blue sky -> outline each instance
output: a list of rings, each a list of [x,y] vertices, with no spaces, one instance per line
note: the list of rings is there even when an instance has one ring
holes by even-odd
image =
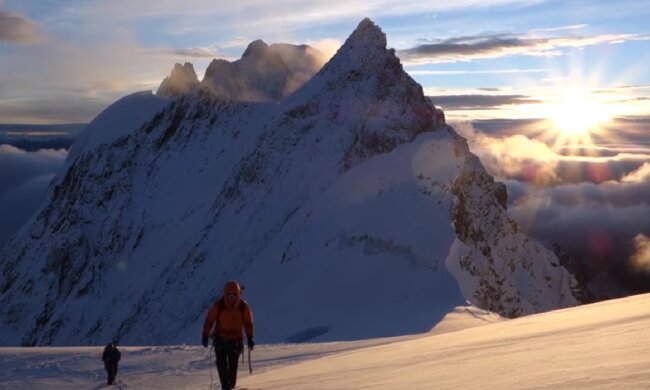
[[[200,75],[213,57],[237,59],[251,40],[261,38],[268,42],[309,43],[325,51],[332,51],[346,38],[363,17],[370,16],[387,34],[389,45],[397,50],[406,68],[430,95],[522,95],[543,101],[552,100],[564,85],[576,83],[591,90],[627,86],[641,87],[624,93],[636,101],[613,113],[618,115],[642,114],[649,111],[647,100],[650,75],[645,64],[650,61],[650,1],[458,0],[451,1],[319,0],[306,2],[294,0],[217,2],[213,0],[104,1],[94,0],[0,0],[0,123],[42,123],[87,122],[113,100],[132,91],[155,88],[176,62],[190,61],[194,63]],[[539,106],[520,111],[487,105],[470,113],[443,106],[450,115],[491,118],[539,116]]]

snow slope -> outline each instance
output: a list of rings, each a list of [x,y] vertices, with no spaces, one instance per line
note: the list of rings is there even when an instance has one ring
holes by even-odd
[[[58,389],[89,388],[95,389],[104,388],[105,375],[100,359],[103,347],[38,347],[34,348],[0,348],[0,388]],[[119,346],[123,356],[118,377],[118,385],[123,388],[172,389],[210,389],[210,373],[214,382],[218,381],[214,367],[213,351],[199,346],[176,345],[178,346],[141,347]],[[346,342],[258,345],[253,354],[254,373],[267,371],[313,359],[372,346],[385,345],[422,336],[417,335]],[[458,307],[427,334],[440,334],[460,329],[479,326],[504,320],[494,314],[471,307]],[[240,380],[248,375],[247,364],[240,369]]]
[[[425,336],[421,338],[353,351],[281,368],[246,378],[241,383],[242,387],[273,389],[421,389],[638,389],[649,388],[650,356],[647,351],[650,340],[650,294],[530,316],[501,323],[439,335]]]
[[[571,278],[552,253],[520,232],[507,215],[505,186],[489,176],[479,161],[422,92],[422,87],[406,74],[382,32],[371,20],[363,20],[336,54],[313,78],[280,102],[255,103],[226,100],[201,88],[173,99],[148,94],[128,97],[110,107],[89,125],[83,140],[74,147],[64,172],[54,180],[37,215],[0,251],[2,274],[0,281],[0,345],[98,345],[114,338],[131,345],[158,345],[196,342],[207,309],[229,279],[237,279],[247,286],[245,297],[255,312],[258,342],[348,340],[422,333],[467,300],[482,308],[511,317],[577,304],[571,293]]]
[[[259,345],[253,352],[254,374],[249,375],[245,365],[239,369],[239,387],[251,389],[311,389],[315,390],[358,389],[647,389],[650,375],[650,355],[646,352],[650,339],[650,295],[642,295],[503,321],[472,308],[459,308],[430,333],[408,337],[333,343]],[[46,348],[0,348],[0,387],[40,389],[102,388],[104,378],[100,360],[101,347]],[[210,385],[211,355],[205,348],[192,346],[164,346],[160,347],[122,347],[123,359],[118,377],[125,388],[190,389],[209,389]]]
[[[81,154],[86,151],[92,151],[104,144],[109,144],[119,138],[128,136],[168,104],[169,100],[161,96],[155,96],[149,91],[141,91],[126,96],[113,103],[98,115],[84,130],[72,146],[67,161],[72,162]]]

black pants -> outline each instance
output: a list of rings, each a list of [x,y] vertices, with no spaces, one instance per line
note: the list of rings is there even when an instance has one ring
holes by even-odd
[[[106,362],[105,363],[105,367],[107,374],[107,383],[112,385],[114,381],[118,371],[118,362],[108,361]]]
[[[243,348],[243,344],[242,340],[228,340],[216,339],[215,344],[216,364],[221,385],[222,390],[230,390],[235,387],[237,379],[238,361]]]

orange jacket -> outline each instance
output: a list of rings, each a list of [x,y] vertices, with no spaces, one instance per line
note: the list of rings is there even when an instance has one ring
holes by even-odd
[[[213,303],[207,314],[203,329],[203,336],[214,335],[218,338],[236,340],[242,340],[242,328],[244,328],[248,338],[253,337],[253,319],[252,312],[248,304],[241,297],[241,289],[238,283],[234,281],[230,281],[225,284],[223,295],[220,299]],[[236,294],[236,299],[234,304],[229,302],[228,298],[229,294]]]

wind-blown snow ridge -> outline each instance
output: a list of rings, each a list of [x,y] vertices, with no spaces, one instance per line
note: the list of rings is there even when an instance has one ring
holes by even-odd
[[[201,87],[165,101],[145,122],[137,118],[121,127],[120,136],[104,138],[80,148],[49,188],[47,202],[0,254],[3,272],[0,281],[0,344],[93,344],[116,338],[131,344],[159,344],[196,341],[205,312],[228,278],[242,281],[258,322],[257,340],[346,340],[426,332],[455,307],[467,300],[506,316],[515,316],[576,304],[571,294],[571,278],[552,254],[520,233],[506,214],[504,185],[495,182],[423,93],[421,87],[405,73],[381,30],[368,19],[363,20],[334,57],[313,77],[288,97],[276,102],[243,102]],[[140,104],[104,112],[89,127],[111,133],[111,117],[120,118],[123,110],[137,112]],[[265,47],[257,42],[241,63],[282,44]],[[263,84],[255,90],[279,91]]]

